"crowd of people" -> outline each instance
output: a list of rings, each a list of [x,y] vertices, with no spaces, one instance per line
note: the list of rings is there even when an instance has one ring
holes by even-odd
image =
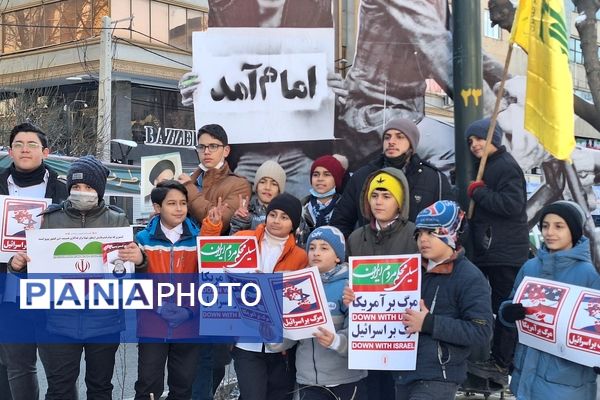
[[[305,400],[328,399],[453,399],[470,372],[505,387],[511,374],[510,389],[518,399],[596,399],[596,372],[590,368],[517,343],[515,322],[526,317],[526,308],[512,301],[516,288],[525,276],[540,277],[600,290],[600,276],[591,261],[589,240],[582,234],[585,214],[576,203],[561,201],[546,206],[541,213],[540,228],[545,242],[529,261],[525,179],[520,167],[501,144],[502,131],[495,130],[483,179],[469,184],[468,195],[475,204],[473,216],[467,222],[446,176],[416,153],[420,131],[410,119],[390,119],[382,133],[381,154],[351,175],[344,155],[322,155],[310,165],[310,190],[302,200],[286,192],[286,171],[275,159],[266,160],[255,170],[252,184],[231,171],[226,160],[231,150],[226,131],[216,123],[198,129],[196,148],[200,163],[193,175],[184,174],[157,183],[150,195],[155,214],[134,241],[119,251],[119,258],[133,263],[139,272],[180,274],[198,272],[196,236],[253,235],[258,241],[261,273],[282,272],[317,266],[325,291],[335,330],[319,329],[312,338],[278,343],[199,344],[186,340],[200,323],[197,309],[168,303],[158,312],[150,309],[138,322],[138,368],[135,399],[159,399],[164,390],[166,368],[169,399],[211,399],[223,376],[223,367],[233,359],[242,400],[292,399],[296,392]],[[49,314],[44,322],[55,343],[0,343],[0,399],[31,400],[40,398],[36,366],[38,352],[48,379],[47,399],[76,399],[81,355],[85,353],[85,381],[88,399],[111,399],[115,356],[124,322],[118,309],[99,313]],[[348,285],[348,256],[415,254],[422,256],[421,302],[417,308],[407,310],[402,321],[407,333],[419,333],[416,369],[408,372],[348,369],[348,312],[355,297]],[[119,227],[130,225],[123,211],[104,202],[108,170],[93,156],[83,156],[71,164],[65,185],[44,162],[49,152],[47,138],[41,129],[26,122],[13,128],[10,137],[11,166],[0,174],[0,195],[51,198],[54,204],[45,210],[41,229]],[[34,332],[34,322],[20,312],[17,299],[2,291],[0,330],[8,330],[8,321],[19,319]],[[482,158],[489,119],[474,122],[465,132],[465,140],[475,160]],[[28,254],[20,251],[1,267],[8,273],[27,273]],[[469,239],[475,251],[469,260],[462,243]],[[72,322],[87,329],[67,329]]]

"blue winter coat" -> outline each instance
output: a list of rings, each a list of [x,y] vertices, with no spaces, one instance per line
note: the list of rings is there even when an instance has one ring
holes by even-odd
[[[592,368],[581,365],[519,343],[516,349],[514,360],[514,369],[510,385],[511,390],[519,400],[596,400],[596,375]],[[600,289],[600,276],[591,263],[590,248],[590,243],[587,238],[583,237],[572,249],[551,253],[542,245],[536,257],[526,262],[522,267],[516,278],[513,290],[513,296],[521,281],[527,276],[547,279],[565,283],[596,289]],[[499,313],[502,317],[503,308],[512,302],[512,298],[502,303]],[[505,321],[501,319],[506,326],[516,326]]]
[[[487,345],[492,335],[493,317],[491,303],[490,287],[482,272],[464,256],[464,252],[460,251],[454,260],[438,265],[428,272],[423,271],[421,296],[433,319],[430,333],[420,333],[418,342],[416,371],[399,371],[397,376],[398,382],[404,385],[420,380],[445,381],[461,384],[466,378],[466,363],[471,351],[471,347]]]

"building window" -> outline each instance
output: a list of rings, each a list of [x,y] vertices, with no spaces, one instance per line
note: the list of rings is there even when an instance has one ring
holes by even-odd
[[[581,42],[579,39],[571,37],[569,40],[569,61],[574,63],[581,64],[583,63],[583,56],[581,48]]]
[[[133,32],[124,29],[116,30],[115,35],[123,38],[135,40],[141,42],[148,42],[160,45],[167,45],[188,51],[192,51],[192,31],[206,31],[208,24],[208,12],[190,9],[153,0],[112,0],[111,4],[113,20],[128,18],[130,16],[134,17],[132,22]]]
[[[500,40],[501,38],[500,28],[498,24],[492,27],[492,23],[490,18],[490,14],[489,10],[485,10],[484,12],[484,16],[482,20],[484,33],[485,37]]]
[[[64,0],[64,1],[31,7],[2,14],[0,19],[2,26],[2,38],[1,49],[2,53],[7,53],[74,41],[90,37],[97,33],[101,25],[101,18],[108,14],[108,0]]]

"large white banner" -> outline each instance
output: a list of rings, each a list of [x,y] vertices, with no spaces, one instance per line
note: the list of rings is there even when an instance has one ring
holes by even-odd
[[[133,232],[131,227],[115,228],[47,229],[27,231],[27,244],[29,249],[36,249],[27,253],[31,260],[27,267],[29,273],[92,274],[107,274],[111,273],[117,276],[122,276],[126,273],[134,272],[134,264],[128,261],[124,262],[117,257],[118,249],[133,241]]]
[[[526,277],[519,286],[514,297],[514,303],[520,302],[526,309],[526,319],[517,322],[520,343],[574,362],[592,367],[598,366],[600,357],[600,291],[539,278]]]
[[[217,123],[223,126],[228,134],[230,143],[276,142],[333,139],[334,113],[334,95],[327,85],[327,72],[333,72],[334,50],[334,28],[210,28],[207,32],[193,32],[193,71],[197,73],[201,83],[194,94],[194,109],[196,129],[206,124]]]

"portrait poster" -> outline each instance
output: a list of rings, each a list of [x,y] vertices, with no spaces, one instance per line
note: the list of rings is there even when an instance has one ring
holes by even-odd
[[[197,248],[198,254],[199,270],[216,273],[228,270],[235,270],[235,272],[255,272],[260,269],[259,262],[259,252],[256,238],[252,236],[199,236],[197,239]]]
[[[349,346],[349,369],[388,370],[414,370],[416,366],[418,339],[418,333],[407,333],[402,322],[403,316],[407,309],[418,309],[421,296],[421,258],[419,254],[406,255],[349,257],[350,271],[350,285],[356,297],[349,307],[350,317],[348,332]]]
[[[108,271],[104,260],[108,260],[107,244],[116,244],[129,243],[133,241],[133,231],[131,227],[111,228],[83,228],[61,229],[48,229],[27,231],[27,244],[37,251],[28,253],[30,260],[27,267],[29,273],[62,274],[74,275],[83,274],[104,274],[113,270]],[[133,271],[133,267],[130,262],[129,270]]]
[[[525,308],[526,315],[524,320],[517,321],[520,343],[574,362],[592,367],[597,366],[600,353],[600,291],[539,278],[526,277],[519,286],[513,301],[521,303]]]
[[[153,213],[153,208],[150,194],[153,188],[159,183],[165,180],[177,179],[182,173],[182,166],[181,155],[177,152],[158,155],[140,157],[141,173],[141,181],[140,190],[141,194],[142,214],[149,215]]]
[[[225,127],[231,144],[266,142],[277,142],[333,139],[334,113],[334,96],[327,84],[328,73],[334,73],[334,28],[215,28],[211,27],[206,32],[193,32],[193,72],[197,73],[201,83],[194,93],[194,110],[196,129],[208,123],[217,123]]]
[[[292,340],[299,340],[313,337],[313,333],[317,332],[320,326],[331,332],[335,331],[328,303],[318,269],[317,267],[310,267],[297,271],[284,273],[283,282],[283,336]]]
[[[26,232],[40,228],[43,218],[40,214],[52,203],[52,199],[28,198],[22,197],[0,196],[0,212],[2,216],[2,226],[0,246],[0,262],[7,262],[17,252],[24,252],[27,250],[26,241]]]

